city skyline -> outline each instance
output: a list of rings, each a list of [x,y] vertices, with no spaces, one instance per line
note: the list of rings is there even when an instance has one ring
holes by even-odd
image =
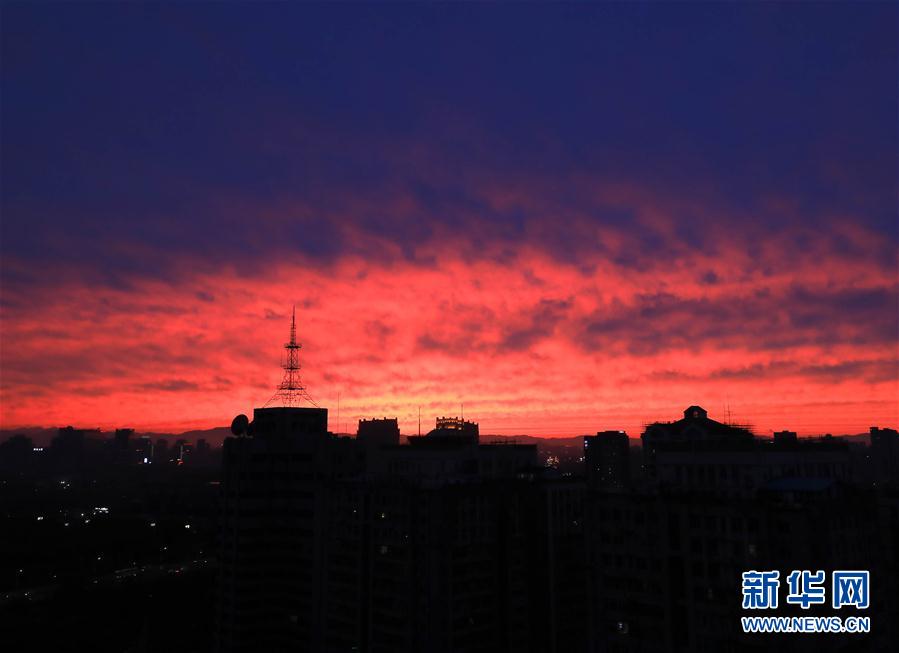
[[[573,435],[620,429],[635,437],[647,422],[671,419],[684,405],[701,404],[715,416],[753,424],[758,433],[852,434],[899,423],[899,316],[896,249],[896,6],[739,6],[517,7],[514,31],[503,7],[252,7],[219,7],[214,16],[194,6],[3,7],[2,238],[0,428],[77,425],[175,431],[221,426],[269,400],[282,375],[278,366],[292,305],[296,304],[304,383],[315,400],[348,425],[363,417],[397,417],[403,434],[415,433],[418,416],[466,413],[488,434]]]

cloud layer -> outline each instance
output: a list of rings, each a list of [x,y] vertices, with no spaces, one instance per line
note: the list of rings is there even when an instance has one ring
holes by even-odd
[[[0,427],[75,424],[170,429],[221,425],[273,395],[291,305],[297,304],[308,392],[332,411],[331,428],[351,430],[360,416],[396,415],[407,434],[417,429],[417,417],[464,411],[491,433],[572,434],[621,427],[636,435],[646,421],[676,417],[681,407],[696,403],[767,430],[854,432],[899,421],[899,289],[897,285],[896,6],[840,5],[517,7],[513,30],[507,8],[451,6],[352,8],[317,6],[107,6],[43,9],[3,7],[0,240]]]
[[[30,273],[35,281],[3,294],[3,425],[80,423],[175,428],[219,424],[268,400],[279,380],[279,347],[285,340],[291,304],[296,303],[309,393],[332,408],[332,428],[349,428],[360,416],[398,415],[406,433],[414,430],[419,405],[426,416],[457,412],[460,404],[490,432],[561,434],[622,427],[635,433],[643,422],[673,416],[681,406],[699,402],[720,415],[727,404],[734,417],[755,423],[761,431],[788,427],[805,432],[852,431],[897,420],[897,283],[891,267],[889,246],[855,223],[834,220],[822,231],[793,227],[770,231],[764,220],[739,222],[711,204],[692,223],[702,237],[678,235],[677,205],[671,198],[653,199],[647,190],[627,210],[629,221],[606,224],[569,215],[537,186],[528,190],[480,189],[485,204],[518,194],[516,201],[548,216],[523,220],[518,235],[501,237],[475,215],[465,228],[433,234],[413,244],[381,236],[382,228],[363,228],[352,212],[332,223],[343,245],[341,254],[322,260],[272,244],[272,257],[222,257],[216,270],[208,263],[191,272],[193,257],[165,255],[172,269],[158,278],[134,274],[115,283],[98,284],[91,268],[48,268]],[[401,225],[412,199],[400,195],[380,204],[386,221],[394,206]],[[601,196],[626,197],[621,191],[596,192]],[[336,414],[337,393],[341,396],[340,424]],[[285,216],[284,230],[298,226]]]

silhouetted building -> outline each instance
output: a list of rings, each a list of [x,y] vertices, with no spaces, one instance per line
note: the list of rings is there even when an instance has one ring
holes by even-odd
[[[786,431],[774,432],[773,437],[775,443],[780,444],[796,443],[798,439],[797,433],[793,431]]]
[[[683,419],[672,422],[659,422],[648,425],[641,438],[642,442],[645,473],[649,479],[657,479],[659,473],[657,460],[659,452],[685,451],[691,454],[696,451],[722,449],[734,450],[751,446],[753,435],[748,428],[719,422],[708,418],[707,411],[698,406],[691,406],[683,411]]]
[[[199,438],[197,441],[196,446],[192,454],[192,460],[195,465],[207,466],[217,462],[208,441],[204,438]]]
[[[587,482],[589,486],[608,489],[624,489],[630,485],[630,446],[629,439],[626,433],[622,431],[604,431],[592,436],[584,436],[584,457]]]
[[[154,446],[150,436],[144,435],[136,440],[135,445],[135,452],[138,464],[152,464],[154,460]]]
[[[877,525],[876,506],[837,484],[800,479],[772,484],[753,499],[638,491],[627,493],[595,492],[590,497],[587,517],[592,597],[593,650],[625,652],[673,651],[818,651],[822,642],[808,637],[783,638],[743,636],[739,618],[748,615],[741,605],[741,573],[753,569],[780,569],[782,577],[792,569],[867,569],[884,584],[892,582],[882,561],[893,557]],[[888,650],[888,594],[885,586],[877,593],[878,606],[867,613],[886,630],[865,637],[873,641],[855,642],[860,650]]]
[[[321,610],[326,484],[334,479],[353,474],[359,469],[353,440],[327,434],[327,409],[290,407],[254,409],[254,419],[238,437],[225,439],[223,454],[220,571],[217,646],[220,651],[270,651],[321,650]]]
[[[608,431],[584,438],[585,479],[538,466],[536,445],[480,444],[477,424],[454,418],[439,418],[435,429],[400,446],[397,420],[362,420],[356,439],[328,433],[326,409],[292,407],[255,409],[252,421],[237,417],[223,451],[217,645],[219,651],[279,651],[396,653],[519,652],[817,650],[817,638],[775,639],[743,636],[741,629],[740,573],[753,569],[869,569],[879,584],[869,613],[882,629],[868,636],[860,650],[878,650],[892,640],[897,619],[895,546],[899,543],[899,494],[854,487],[846,442],[834,437],[806,439],[784,430],[771,439],[755,437],[748,428],[715,422],[698,406],[689,407],[680,421],[648,425],[643,435],[646,478],[631,479],[630,442],[624,432]],[[881,448],[892,446],[896,433],[879,430],[871,435]]]
[[[184,439],[180,439],[175,442],[174,448],[175,462],[179,465],[187,464],[192,459],[194,448],[191,443]]]
[[[460,418],[450,417],[437,417],[435,429],[431,430],[427,435],[421,437],[467,441],[476,444],[479,442],[479,429],[478,424]],[[411,436],[409,439],[411,444],[413,439]],[[419,440],[422,438],[414,436]]]
[[[536,446],[511,444],[479,444],[468,437],[432,436],[433,432],[427,436],[409,438],[409,445],[384,447],[368,452],[366,460],[366,473],[369,477],[420,480],[431,479],[435,482],[443,483],[450,479],[460,482],[473,479],[488,478],[512,478],[518,471],[536,466]]]
[[[330,493],[329,530],[325,550],[327,576],[324,594],[323,641],[319,651],[351,650],[404,652],[423,651],[445,652],[471,650],[525,650],[527,627],[527,533],[523,503],[505,484],[465,482],[431,486],[428,482],[361,481],[338,484]]]
[[[816,638],[766,639],[744,636],[740,627],[741,572],[753,569],[775,569],[786,575],[791,569],[869,569],[889,587],[889,549],[896,542],[877,525],[888,521],[879,514],[888,509],[853,485],[847,443],[832,437],[799,440],[792,432],[781,432],[772,439],[755,438],[747,428],[715,422],[699,406],[690,406],[680,421],[648,425],[642,437],[648,481],[624,494],[591,490],[586,517],[591,591],[592,650],[629,652],[662,651],[818,650],[820,643]],[[889,622],[896,609],[884,587],[874,620]],[[865,641],[862,650],[880,650],[890,639],[889,627]]]
[[[36,452],[33,442],[31,438],[21,434],[15,435],[0,443],[0,469],[15,473],[20,472],[28,467],[32,460]]]
[[[338,438],[325,431],[326,411],[312,408],[256,409],[252,423],[237,422],[240,435],[225,441],[222,495],[222,537],[218,645],[221,651],[260,650],[435,652],[584,650],[586,645],[587,589],[582,480],[554,478],[538,466],[535,445],[478,444],[476,425],[462,422],[401,445],[367,446],[364,439]]]
[[[80,470],[90,461],[87,453],[89,436],[94,436],[95,442],[99,441],[100,433],[98,429],[76,429],[71,426],[58,429],[57,435],[52,439],[50,447],[50,458],[59,469],[70,470]]]
[[[128,450],[130,445],[130,439],[134,434],[134,429],[126,428],[115,429],[113,441],[116,447],[121,450]]]
[[[329,489],[330,505],[325,551],[327,574],[324,593],[323,651],[345,650],[407,652],[584,650],[587,588],[584,572],[583,481],[545,478],[546,470],[538,470],[535,445],[496,444],[479,445],[470,438],[439,435],[410,440],[410,445],[379,448],[368,456],[363,475],[335,482]]]
[[[783,432],[775,439],[756,438],[747,427],[724,424],[708,418],[706,411],[696,405],[684,410],[684,419],[675,422],[649,424],[642,436],[644,464],[647,481],[670,491],[725,493],[730,496],[752,495],[768,481],[791,477],[817,478],[847,481],[852,479],[852,461],[847,443],[834,437],[796,439],[788,432]]]
[[[164,438],[158,438],[154,447],[154,461],[160,464],[170,463],[169,441]]]
[[[359,421],[357,433],[357,440],[364,443],[378,446],[383,445],[395,445],[399,444],[400,434],[397,418],[384,418],[382,419],[363,419]]]
[[[134,462],[134,458],[130,440],[134,433],[133,429],[124,428],[120,429],[116,429],[110,445],[112,461],[117,464],[124,465],[130,464]]]
[[[899,433],[896,429],[870,427],[870,449],[874,464],[874,477],[876,481],[881,483],[888,482],[899,483]]]

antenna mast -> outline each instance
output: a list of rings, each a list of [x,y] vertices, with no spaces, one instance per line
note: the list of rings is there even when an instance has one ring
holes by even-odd
[[[298,353],[302,346],[296,338],[295,304],[292,313],[290,332],[290,341],[283,346],[287,352],[287,361],[282,366],[284,370],[284,376],[274,396],[266,403],[264,407],[276,404],[286,407],[298,407],[305,401],[316,407],[319,407],[308,394],[301,381],[299,360]]]

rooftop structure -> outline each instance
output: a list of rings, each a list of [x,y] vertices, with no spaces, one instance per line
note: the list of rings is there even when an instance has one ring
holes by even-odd
[[[295,306],[292,312],[290,332],[290,340],[283,346],[287,352],[286,360],[282,365],[284,376],[275,394],[264,406],[279,405],[286,407],[294,407],[307,403],[317,407],[316,402],[311,398],[302,382],[300,374],[299,351],[303,346],[297,342]]]

